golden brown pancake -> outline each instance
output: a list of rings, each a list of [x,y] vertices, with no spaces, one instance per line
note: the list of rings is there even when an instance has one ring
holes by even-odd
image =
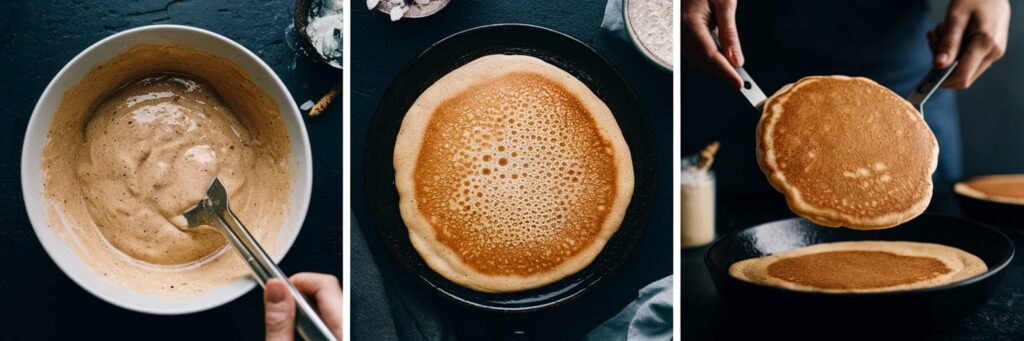
[[[394,161],[401,213],[414,247],[434,271],[461,285],[483,292],[514,292],[543,286],[573,274],[589,264],[619,227],[632,194],[633,177],[630,153],[609,108],[580,81],[559,68],[531,56],[489,55],[473,61],[449,73],[421,94],[406,114],[396,142]]]
[[[730,275],[748,282],[802,291],[845,293],[896,291],[938,286],[970,278],[987,271],[987,266],[980,258],[956,248],[932,243],[877,241],[857,241],[818,244],[764,257],[749,259],[735,263],[729,269]]]
[[[936,139],[919,112],[906,101],[888,89],[866,78],[838,76],[804,78],[783,88],[767,100],[757,131],[757,157],[760,167],[773,187],[786,196],[789,207],[796,213],[818,224],[833,227],[843,226],[863,230],[887,228],[906,222],[922,213],[930,202],[933,186],[931,176],[937,166],[938,146]]]
[[[993,175],[978,177],[962,182],[956,184],[954,190],[960,194],[978,199],[1010,204],[1024,205],[1024,174],[1008,174],[1006,175]]]

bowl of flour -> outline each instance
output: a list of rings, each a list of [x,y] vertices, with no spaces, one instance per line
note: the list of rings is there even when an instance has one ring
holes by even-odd
[[[630,39],[638,50],[653,62],[669,71],[673,70],[673,7],[672,0],[624,0],[623,6],[623,16]]]

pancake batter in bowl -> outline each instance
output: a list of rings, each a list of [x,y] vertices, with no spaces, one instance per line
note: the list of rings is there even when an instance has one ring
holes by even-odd
[[[155,74],[131,83],[103,101],[96,109],[85,130],[85,143],[78,153],[78,177],[89,210],[100,231],[111,245],[133,258],[153,264],[174,265],[195,262],[212,254],[225,245],[225,238],[215,229],[179,230],[175,224],[186,225],[181,215],[201,200],[213,179],[219,175],[227,185],[229,197],[239,196],[238,189],[246,183],[245,170],[254,167],[254,151],[248,147],[251,136],[231,111],[205,82],[193,79],[186,75]]]
[[[186,298],[223,285],[249,273],[247,268],[236,255],[226,252],[226,239],[214,228],[178,229],[186,224],[182,214],[200,202],[213,179],[218,176],[227,189],[233,210],[270,254],[275,254],[277,238],[291,193],[290,149],[287,130],[274,101],[253,83],[236,64],[204,52],[177,45],[142,45],[131,48],[90,72],[77,86],[67,89],[50,128],[43,162],[44,190],[49,202],[48,224],[102,276],[116,284],[151,294]]]

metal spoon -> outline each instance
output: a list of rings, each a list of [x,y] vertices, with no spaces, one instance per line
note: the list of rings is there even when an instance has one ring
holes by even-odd
[[[311,306],[292,284],[229,208],[226,190],[219,180],[215,178],[208,190],[206,196],[195,207],[183,214],[188,224],[182,229],[189,229],[201,226],[209,226],[217,229],[222,232],[250,267],[263,287],[270,278],[281,278],[287,285],[289,294],[296,303],[297,309],[296,328],[301,336],[307,340],[328,340],[332,341],[337,340]]]

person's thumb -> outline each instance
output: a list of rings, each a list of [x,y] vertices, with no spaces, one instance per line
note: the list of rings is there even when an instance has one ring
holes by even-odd
[[[267,281],[264,293],[266,340],[271,341],[290,341],[294,339],[295,305],[293,298],[287,292],[288,288],[283,280],[274,278]]]

